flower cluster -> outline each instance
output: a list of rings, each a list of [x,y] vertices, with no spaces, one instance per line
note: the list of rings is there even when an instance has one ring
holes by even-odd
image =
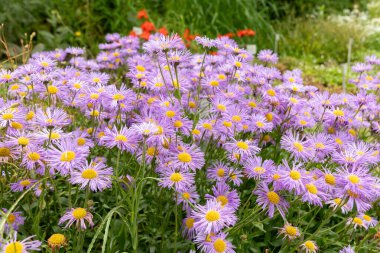
[[[331,207],[330,213],[340,211],[347,216],[347,226],[366,229],[376,226],[377,220],[368,214],[380,195],[379,177],[374,172],[380,161],[378,137],[380,130],[379,90],[380,74],[373,73],[380,63],[375,56],[367,57],[366,62],[355,65],[352,70],[360,74],[358,78],[350,81],[358,87],[356,94],[336,94],[320,91],[316,87],[305,85],[300,70],[289,70],[282,73],[272,65],[278,62],[278,56],[270,50],[262,50],[253,64],[254,56],[225,35],[213,40],[202,36],[194,38],[201,48],[216,50],[216,54],[192,54],[178,35],[166,36],[153,32],[156,28],[146,21],[143,25],[143,31],[150,34],[142,44],[137,37],[109,34],[95,59],[87,59],[82,48],[70,48],[34,54],[27,64],[17,67],[14,71],[0,70],[0,84],[9,91],[0,102],[0,127],[3,134],[0,138],[0,159],[4,162],[14,162],[20,166],[17,180],[9,183],[10,191],[17,192],[32,190],[38,196],[54,189],[54,180],[62,179],[72,187],[86,191],[86,202],[80,207],[66,206],[66,212],[59,221],[59,225],[66,223],[66,229],[74,224],[79,231],[95,225],[87,197],[91,193],[106,191],[122,181],[124,190],[135,191],[135,183],[143,183],[148,170],[159,178],[158,186],[172,193],[172,200],[181,206],[184,215],[182,233],[185,238],[193,241],[198,249],[207,253],[233,253],[235,248],[228,238],[235,226],[241,226],[252,217],[241,217],[239,211],[249,207],[257,211],[264,210],[269,218],[280,217],[284,225],[278,232],[290,241],[300,237],[302,233],[289,211],[304,203],[319,209]],[[37,249],[41,244],[37,241],[18,241],[14,238],[2,245],[5,252],[25,252]],[[7,216],[6,233],[16,230],[25,220],[20,212],[14,212]],[[139,167],[127,170],[119,164],[119,156],[129,154]],[[305,252],[317,252],[321,246],[315,240],[300,241],[299,245]],[[68,243],[63,235],[56,234],[47,241],[54,248]],[[249,197],[240,192],[241,186],[249,187]],[[237,36],[255,35],[249,30],[243,30]],[[137,16],[142,19],[149,18],[145,11]],[[111,168],[111,160],[116,160],[118,165]],[[101,158],[97,150],[107,150]],[[9,179],[12,172],[4,171]]]

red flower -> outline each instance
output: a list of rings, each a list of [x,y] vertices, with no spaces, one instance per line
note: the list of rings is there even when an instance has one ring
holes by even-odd
[[[226,37],[231,38],[235,36],[235,34],[230,32],[231,33],[228,33],[216,36],[219,38],[222,37]]]
[[[141,23],[141,27],[144,32],[149,32],[149,33],[155,30],[155,28],[154,24],[148,21],[145,21],[142,25]]]
[[[161,27],[158,31],[159,33],[165,36],[169,35],[168,34],[168,32],[166,28],[165,27]]]
[[[130,36],[137,37],[137,35],[135,31],[131,30],[129,33]]]
[[[183,35],[183,38],[188,41],[191,41],[195,39],[196,35],[194,35],[190,34],[190,30],[187,28],[186,28]]]
[[[240,37],[249,36],[253,36],[255,35],[255,31],[254,31],[251,29],[243,29],[245,30],[241,30],[237,31],[237,36]]]
[[[140,38],[147,40],[149,40],[150,34],[151,33],[147,31],[143,31],[143,32],[140,36]]]
[[[137,14],[137,18],[139,19],[143,19],[141,18],[147,19],[149,18],[147,13],[145,9],[140,10]]]

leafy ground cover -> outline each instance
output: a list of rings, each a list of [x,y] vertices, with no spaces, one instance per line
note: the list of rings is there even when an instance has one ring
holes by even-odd
[[[299,252],[376,252],[379,242],[378,224],[380,187],[379,182],[379,71],[380,60],[375,55],[367,56],[364,62],[353,65],[352,93],[336,93],[318,90],[315,86],[305,85],[300,69],[279,71],[277,54],[265,49],[254,56],[227,37],[212,39],[196,37],[194,43],[200,53],[191,53],[179,36],[152,33],[146,42],[134,36],[108,35],[99,47],[100,52],[94,57],[82,48],[72,47],[37,53],[12,69],[1,69],[0,76],[2,94],[0,114],[1,138],[0,144],[1,176],[1,251],[8,253],[32,252],[36,250],[47,252]]]

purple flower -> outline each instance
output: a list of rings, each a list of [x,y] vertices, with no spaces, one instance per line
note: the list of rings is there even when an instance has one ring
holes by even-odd
[[[185,168],[189,169],[193,171],[198,170],[202,168],[204,164],[204,155],[200,148],[194,145],[191,146],[185,145],[174,147],[173,145],[170,149],[170,155],[167,160],[172,167],[175,168]]]
[[[259,185],[258,189],[253,192],[257,195],[257,198],[256,203],[264,209],[268,208],[267,213],[270,218],[272,218],[274,214],[274,211],[277,209],[283,218],[284,219],[286,219],[286,214],[285,214],[290,205],[287,201],[276,192],[272,190],[269,189],[267,184],[263,183]]]
[[[170,167],[164,167],[160,169],[159,173],[161,177],[161,181],[159,183],[160,186],[167,188],[173,188],[178,191],[184,191],[189,188],[194,184],[194,174],[192,173],[179,170],[176,170]]]
[[[21,192],[30,188],[37,182],[37,180],[29,179],[22,179],[24,180],[19,180],[19,181],[15,183],[11,183],[10,186],[12,191],[15,192]]]
[[[121,150],[126,150],[130,152],[134,152],[138,146],[138,138],[135,132],[131,129],[129,129],[125,127],[122,127],[119,131],[115,126],[111,129],[107,128],[105,130],[105,134],[100,140],[100,145],[102,145],[111,148],[116,147]]]
[[[355,253],[354,249],[349,245],[350,246],[347,246],[343,248],[338,252],[340,253]]]
[[[25,219],[26,218],[22,217],[21,212],[11,212],[6,219],[5,228],[5,232],[8,233],[12,230],[18,231],[19,226],[24,224]],[[5,213],[9,212],[8,211],[7,209],[3,208],[2,207],[2,211]]]
[[[258,55],[257,57],[260,61],[268,63],[277,63],[278,59],[278,57],[276,53],[275,53],[271,50],[261,50]]]
[[[237,210],[240,204],[240,199],[238,194],[236,190],[230,190],[229,186],[224,182],[220,181],[222,182],[217,182],[215,186],[212,188],[213,194],[214,195],[205,194],[205,198],[209,200],[214,199],[219,202],[222,206],[223,207],[228,207]]]
[[[296,132],[288,131],[281,139],[281,147],[288,151],[296,158],[306,160],[314,156],[313,148],[310,145],[310,141],[303,138]]]
[[[60,219],[58,224],[60,225],[66,222],[67,222],[65,228],[70,227],[75,223],[79,231],[80,229],[85,230],[86,228],[86,222],[88,223],[91,228],[94,225],[92,221],[93,217],[91,213],[87,210],[79,207],[80,208],[72,208],[63,215]]]
[[[208,253],[235,253],[234,247],[231,242],[230,242],[226,239],[228,235],[228,234],[221,232],[221,233],[214,235],[210,236],[210,240],[208,241],[206,240],[205,242],[201,243],[199,247],[203,252]]]
[[[21,241],[17,240],[17,232],[14,232],[14,234],[10,236],[10,239],[0,245],[1,249],[1,252],[7,253],[16,252],[25,253],[29,253],[33,251],[40,251],[41,249],[40,247],[42,243],[40,241],[36,240],[30,240],[35,236],[31,236],[26,238]]]
[[[112,169],[107,167],[103,162],[98,163],[93,161],[89,163],[87,161],[85,165],[71,171],[71,177],[69,181],[73,184],[79,184],[81,189],[85,188],[87,186],[93,191],[101,191],[112,186],[111,177],[113,173]]]
[[[232,226],[236,223],[237,218],[234,213],[234,209],[227,207],[222,207],[219,201],[213,200],[208,200],[205,206],[197,205],[193,211],[193,215],[195,220],[194,227],[198,233],[211,233],[209,232],[217,233],[224,228]]]

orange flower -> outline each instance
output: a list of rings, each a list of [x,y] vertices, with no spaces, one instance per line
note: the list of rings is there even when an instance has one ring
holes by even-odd
[[[147,19],[149,18],[147,13],[145,9],[140,10],[137,14],[137,18],[139,19],[144,19],[142,18]]]
[[[255,31],[254,31],[251,29],[246,29],[242,30],[237,31],[237,33],[236,33],[238,37],[250,36],[254,36],[255,35]]]
[[[145,21],[142,25],[141,23],[141,27],[144,32],[148,32],[149,33],[155,30],[155,27],[153,23],[148,21]]]
[[[147,31],[143,31],[143,32],[140,36],[140,38],[147,40],[149,40],[150,34],[151,33]]]
[[[168,32],[166,28],[165,27],[161,27],[158,31],[159,33],[165,36],[169,35],[168,34]]]
[[[194,35],[190,34],[190,30],[187,28],[186,28],[183,35],[183,38],[188,41],[191,41],[195,39],[196,35]]]
[[[130,36],[137,37],[137,35],[135,31],[131,30],[129,33]]]
[[[226,37],[231,38],[235,36],[235,34],[230,32],[231,33],[228,33],[216,36],[219,38],[222,37]]]

